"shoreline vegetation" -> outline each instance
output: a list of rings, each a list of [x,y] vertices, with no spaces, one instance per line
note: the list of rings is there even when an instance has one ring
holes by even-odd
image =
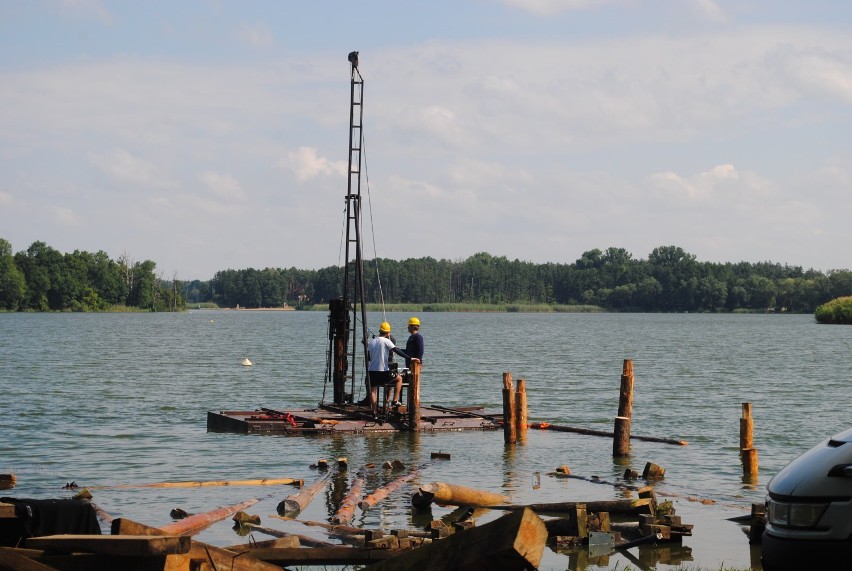
[[[401,311],[507,312],[756,313],[786,313],[813,314],[816,308],[842,296],[852,296],[852,271],[843,268],[825,272],[769,262],[703,262],[676,245],[656,247],[645,259],[637,259],[624,248],[590,249],[573,263],[533,263],[482,252],[457,260],[426,258],[365,260],[364,298],[373,307],[397,308]],[[340,297],[344,270],[336,265],[311,271],[297,268],[231,269],[216,272],[211,280],[179,280],[177,273],[165,277],[152,260],[135,261],[124,255],[113,261],[104,251],[62,253],[39,241],[14,254],[10,243],[0,237],[0,311],[41,312],[111,312],[134,311],[168,312],[217,307],[247,310],[292,307],[299,310],[327,309],[329,300]]]
[[[815,315],[815,319],[822,324],[839,324],[852,325],[852,296],[846,296],[834,299],[816,308]]]

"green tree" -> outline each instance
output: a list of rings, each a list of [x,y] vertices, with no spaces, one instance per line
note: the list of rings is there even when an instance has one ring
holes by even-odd
[[[11,310],[16,310],[20,308],[24,302],[26,293],[26,282],[23,274],[17,267],[12,251],[12,247],[10,243],[4,239],[0,238],[0,308]]]

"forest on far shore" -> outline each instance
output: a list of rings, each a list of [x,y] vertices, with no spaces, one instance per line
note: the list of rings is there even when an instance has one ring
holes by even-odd
[[[625,248],[592,249],[572,263],[532,263],[481,252],[462,260],[425,258],[398,260],[380,259],[364,261],[366,303],[441,305],[537,307],[596,306],[606,311],[683,312],[785,311],[810,314],[820,305],[839,297],[852,295],[852,271],[846,269],[824,272],[770,262],[705,263],[676,245],[656,247],[645,259],[636,259]],[[243,308],[280,307],[313,308],[341,295],[343,272],[337,265],[312,271],[294,268],[232,269],[218,271],[210,281],[183,281],[157,273],[154,261],[133,262],[125,256],[113,261],[104,251],[61,253],[42,242],[34,242],[27,250],[13,253],[11,244],[0,237],[0,311],[105,311],[119,309],[147,311],[177,311],[202,304]]]

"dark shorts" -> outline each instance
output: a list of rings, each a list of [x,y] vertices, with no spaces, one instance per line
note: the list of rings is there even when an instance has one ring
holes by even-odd
[[[389,371],[369,371],[369,382],[372,387],[391,385],[395,383],[395,375]]]

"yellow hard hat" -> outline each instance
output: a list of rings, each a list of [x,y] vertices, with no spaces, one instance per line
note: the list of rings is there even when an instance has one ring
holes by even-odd
[[[387,322],[382,322],[380,325],[380,329],[379,327],[380,332],[385,332],[390,333],[391,331],[391,325]]]
[[[420,320],[416,317],[411,317],[408,322],[408,323],[409,326],[413,325],[420,326]]]

